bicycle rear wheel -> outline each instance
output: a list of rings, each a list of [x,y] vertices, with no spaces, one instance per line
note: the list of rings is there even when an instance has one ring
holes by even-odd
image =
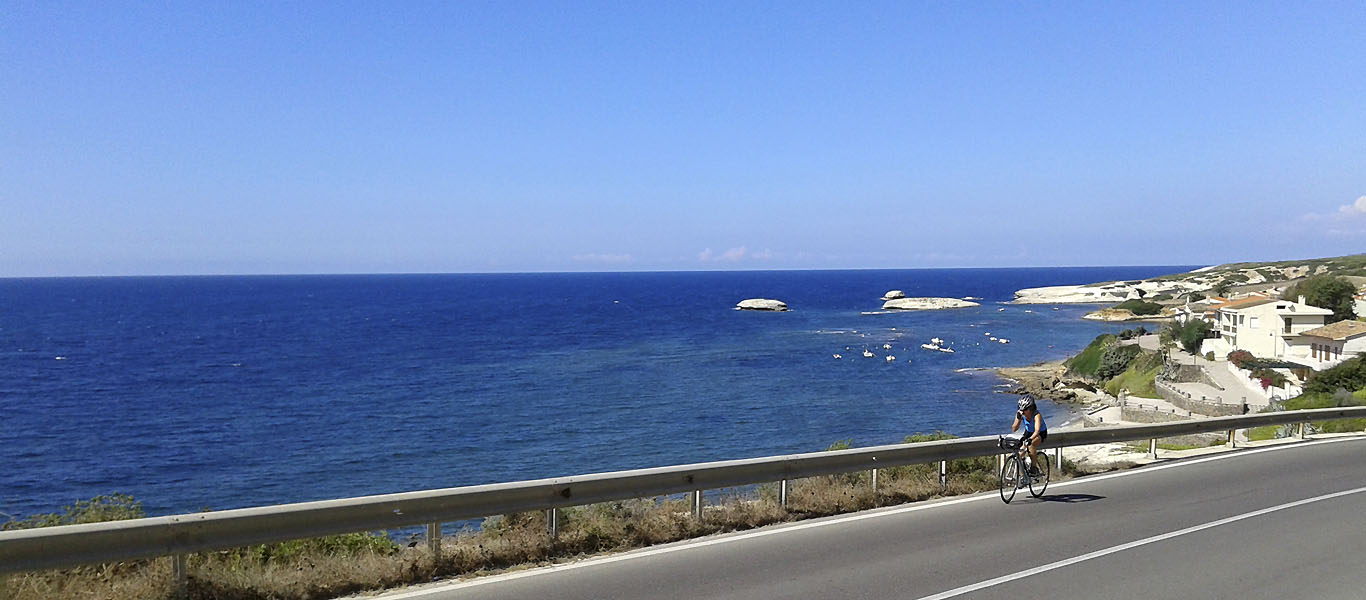
[[[1041,497],[1044,493],[1050,479],[1050,462],[1047,453],[1043,451],[1038,451],[1038,460],[1034,465],[1038,470],[1039,474],[1034,476],[1029,477],[1028,481],[1031,495],[1036,498]]]
[[[999,482],[1001,499],[1008,504],[1013,499],[1019,486],[1022,462],[1017,455],[1007,455],[1002,468]]]

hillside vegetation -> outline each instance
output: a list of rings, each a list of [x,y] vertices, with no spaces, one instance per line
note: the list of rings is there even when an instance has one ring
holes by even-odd
[[[1301,410],[1350,406],[1366,406],[1366,361],[1361,356],[1346,361],[1332,368],[1311,375],[1305,385],[1303,394],[1285,401],[1282,406],[1272,406],[1271,410]],[[1326,432],[1359,432],[1366,428],[1366,419],[1351,419],[1316,423],[1312,424],[1319,430]],[[1275,428],[1261,428],[1268,430]]]
[[[1160,281],[1198,282],[1212,291],[1221,283],[1238,285],[1285,281],[1315,275],[1366,277],[1366,253],[1337,257],[1268,262],[1245,262],[1224,264],[1186,273],[1173,274],[1155,278]]]
[[[1240,291],[1263,291],[1275,288],[1283,288],[1282,297],[1290,299],[1303,295],[1307,303],[1334,311],[1333,320],[1354,319],[1352,297],[1359,285],[1366,282],[1366,254],[1339,257],[1260,263],[1232,263],[1138,281],[1108,282],[1080,286],[1098,301],[1121,301],[1110,309],[1091,314],[1102,320],[1128,320],[1132,318],[1172,316],[1164,308],[1206,298],[1211,295],[1224,296]],[[1128,310],[1132,316],[1115,312]]]
[[[1137,330],[1128,330],[1118,334],[1103,334],[1097,337],[1080,353],[1064,362],[1067,375],[1088,380],[1102,387],[1112,395],[1118,396],[1121,390],[1143,397],[1156,397],[1155,379],[1162,369],[1163,361],[1159,353],[1146,351],[1136,344],[1123,344],[1120,342],[1147,332],[1141,328]]]

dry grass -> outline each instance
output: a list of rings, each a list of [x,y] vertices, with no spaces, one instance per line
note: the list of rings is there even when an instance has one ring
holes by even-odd
[[[867,472],[792,481],[787,508],[779,505],[777,484],[760,486],[745,493],[732,493],[708,505],[702,520],[692,519],[686,499],[662,498],[606,503],[561,510],[559,537],[550,538],[545,513],[522,513],[486,519],[479,531],[466,531],[443,539],[441,556],[434,558],[424,542],[401,547],[380,536],[357,534],[294,543],[193,555],[189,561],[189,597],[196,599],[233,600],[318,600],[460,576],[468,577],[709,535],[946,496],[996,489],[995,458],[985,457],[950,462],[947,490],[939,488],[937,464],[882,469],[876,493]],[[171,597],[171,560],[165,559],[16,575],[8,580],[12,600],[92,599],[113,600],[152,600]]]

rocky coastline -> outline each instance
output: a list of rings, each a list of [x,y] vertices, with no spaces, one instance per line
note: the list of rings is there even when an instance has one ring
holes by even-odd
[[[1066,366],[1060,361],[1053,361],[1022,367],[1004,367],[995,369],[997,375],[1013,383],[1014,387],[1005,393],[1022,395],[1027,394],[1059,403],[1089,405],[1099,402],[1103,394],[1099,392],[1087,381],[1066,375]]]
[[[1127,309],[1109,308],[1104,308],[1085,314],[1082,319],[1109,322],[1123,322],[1136,321],[1163,322],[1171,319],[1175,313],[1170,309],[1164,309],[1161,313],[1154,315],[1138,315]]]

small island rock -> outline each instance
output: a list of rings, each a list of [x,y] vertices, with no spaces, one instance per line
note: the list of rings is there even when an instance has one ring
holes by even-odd
[[[890,290],[884,294],[884,295],[881,299],[885,301],[890,300],[906,298],[902,290]]]
[[[737,303],[736,310],[782,311],[789,311],[788,307],[784,302],[772,299],[747,299]]]
[[[979,306],[979,303],[951,298],[917,297],[905,297],[886,301],[882,306],[882,310],[930,310]]]

